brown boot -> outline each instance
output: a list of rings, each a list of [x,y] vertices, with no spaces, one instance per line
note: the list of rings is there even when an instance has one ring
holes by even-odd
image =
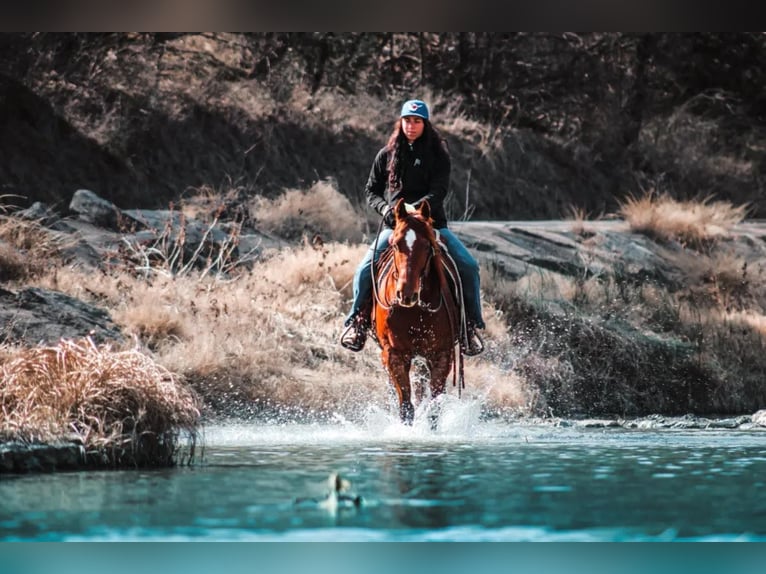
[[[464,355],[469,356],[476,356],[484,351],[484,344],[482,339],[478,333],[476,327],[470,323],[466,327],[466,341],[461,342],[461,347]]]
[[[342,346],[352,351],[357,352],[362,350],[366,342],[369,326],[357,316],[343,333],[340,340]]]

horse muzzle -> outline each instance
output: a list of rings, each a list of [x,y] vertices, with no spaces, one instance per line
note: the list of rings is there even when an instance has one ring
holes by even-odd
[[[407,308],[412,308],[420,303],[420,293],[421,292],[417,291],[411,294],[405,295],[400,291],[396,291],[396,299],[395,303],[400,306]]]

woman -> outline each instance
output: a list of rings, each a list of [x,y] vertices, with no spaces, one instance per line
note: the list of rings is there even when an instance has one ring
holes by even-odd
[[[443,203],[448,192],[451,164],[449,154],[444,141],[430,123],[428,106],[422,100],[410,100],[404,103],[388,142],[375,157],[365,189],[368,204],[382,216],[386,225],[373,243],[356,271],[353,284],[354,300],[352,308],[344,324],[347,328],[341,337],[341,345],[353,351],[360,351],[364,346],[369,328],[372,302],[371,265],[387,247],[394,223],[393,207],[401,197],[408,204],[415,204],[425,199],[429,202],[433,221],[456,264],[463,286],[467,325],[467,347],[463,350],[467,356],[475,355],[483,351],[483,343],[475,331],[485,327],[481,314],[479,273],[478,264],[462,243],[447,227],[447,221]]]

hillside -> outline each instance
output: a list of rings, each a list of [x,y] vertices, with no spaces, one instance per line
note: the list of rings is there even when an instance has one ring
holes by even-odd
[[[430,101],[437,126],[449,142],[454,164],[449,208],[452,219],[509,220],[558,219],[577,209],[594,216],[613,213],[620,199],[652,189],[682,199],[711,197],[751,206],[750,217],[766,217],[764,122],[766,77],[760,64],[766,54],[763,34],[493,34],[486,33],[404,34],[259,33],[241,34],[73,34],[38,33],[0,35],[0,194],[20,196],[14,201],[22,207],[40,199],[64,212],[73,191],[85,187],[125,208],[160,208],[199,192],[271,197],[330,178],[353,204],[362,208],[362,191],[372,157],[383,142],[402,100],[415,95]]]

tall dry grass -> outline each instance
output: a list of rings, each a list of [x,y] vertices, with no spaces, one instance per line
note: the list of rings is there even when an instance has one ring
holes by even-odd
[[[81,298],[96,297],[109,307],[114,320],[143,343],[156,362],[187,380],[207,404],[206,416],[259,416],[319,418],[340,414],[351,420],[363,415],[366,405],[388,406],[389,398],[387,380],[380,361],[379,350],[371,339],[362,353],[350,353],[338,344],[344,316],[350,305],[352,276],[367,246],[330,243],[319,249],[309,244],[283,250],[272,257],[256,263],[253,269],[227,281],[189,276],[156,278],[151,284],[136,277],[101,275],[89,278],[86,290],[79,270],[61,270],[57,275],[58,287]],[[483,397],[487,411],[498,413],[521,413],[528,403],[524,383],[512,375],[506,343],[508,336],[502,319],[485,306],[488,328],[488,358],[470,361],[466,368],[469,396]]]
[[[362,220],[348,199],[339,192],[335,183],[327,180],[314,183],[308,190],[288,189],[281,195],[273,199],[255,197],[251,202],[251,212],[258,228],[268,232],[276,233],[285,239],[296,240],[306,236],[311,239],[318,235],[326,241],[357,242],[362,239]]]
[[[714,201],[709,197],[700,200],[688,201],[677,200],[666,194],[658,194],[654,190],[650,190],[640,197],[631,196],[621,202],[618,212],[624,217],[634,231],[645,233],[657,239],[666,241],[675,240],[687,245],[699,247],[726,235],[733,226],[743,221],[749,208],[745,205],[736,206],[724,201]]]
[[[100,466],[167,466],[177,462],[180,434],[185,433],[192,446],[189,456],[193,456],[193,448],[200,416],[198,399],[176,376],[137,349],[117,351],[106,345],[98,346],[87,338],[79,340],[62,340],[57,345],[20,349],[9,352],[0,365],[2,384],[0,388],[0,436],[34,442],[77,438],[83,442],[87,463]]]
[[[0,215],[0,281],[20,281],[29,280],[41,274],[50,268],[52,262],[61,263],[63,251],[71,241],[65,240],[63,236],[55,233],[48,229],[39,222]]]

